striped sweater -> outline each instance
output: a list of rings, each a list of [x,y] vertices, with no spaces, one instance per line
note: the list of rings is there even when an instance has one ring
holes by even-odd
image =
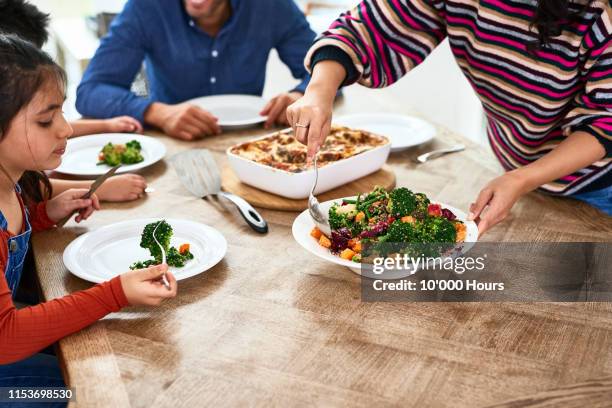
[[[366,86],[379,88],[391,85],[416,66],[447,36],[458,64],[482,102],[488,120],[487,133],[493,151],[506,170],[516,169],[538,159],[556,147],[566,136],[575,131],[587,132],[599,140],[606,150],[606,158],[540,188],[552,194],[565,195],[605,188],[612,184],[612,8],[610,1],[593,1],[584,9],[585,0],[574,6],[575,10],[583,10],[579,16],[563,26],[561,35],[552,39],[548,45],[535,53],[528,51],[527,44],[537,40],[536,28],[529,27],[538,4],[536,0],[366,0],[341,16],[317,40],[305,58],[308,69],[322,59],[334,59],[349,64],[346,84],[357,81]]]

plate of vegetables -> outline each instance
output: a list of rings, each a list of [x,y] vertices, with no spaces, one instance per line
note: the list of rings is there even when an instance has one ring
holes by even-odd
[[[300,245],[313,254],[330,262],[350,268],[354,272],[371,277],[381,278],[370,274],[367,268],[362,268],[363,249],[375,250],[377,246],[386,247],[404,243],[414,247],[438,248],[441,250],[434,256],[448,256],[453,250],[455,255],[464,253],[478,240],[478,229],[475,223],[467,220],[467,215],[462,211],[446,204],[433,202],[423,193],[415,193],[404,186],[388,191],[381,187],[377,187],[370,192],[321,203],[322,209],[328,212],[332,236],[326,236],[316,227],[307,210],[301,213],[295,220],[292,227],[293,236]],[[408,276],[414,272],[402,271],[398,274],[385,276],[393,279]]]
[[[127,165],[135,164],[143,162],[144,158],[142,154],[142,144],[136,140],[132,140],[124,144],[114,144],[110,142],[105,145],[98,154],[98,165],[106,165],[112,167],[116,166],[120,164]]]
[[[201,273],[213,267],[224,257],[227,250],[227,242],[221,233],[212,227],[192,221],[180,219],[139,219],[112,224],[84,234],[77,238],[66,247],[63,256],[64,263],[70,272],[85,280],[96,283],[103,282],[129,270],[143,268],[161,263],[162,253],[155,239],[164,247],[169,268],[179,281]]]
[[[68,140],[66,151],[62,158],[62,163],[55,171],[65,174],[87,177],[96,177],[105,173],[112,167],[118,164],[124,164],[118,169],[117,173],[133,172],[149,166],[163,159],[166,153],[165,145],[155,138],[136,134],[100,134],[75,138]]]

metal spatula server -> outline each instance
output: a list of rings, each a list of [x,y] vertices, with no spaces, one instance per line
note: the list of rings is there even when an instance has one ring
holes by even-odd
[[[194,149],[174,155],[170,160],[178,176],[182,183],[191,193],[200,198],[203,198],[211,195],[216,196],[221,196],[227,199],[236,206],[245,220],[251,228],[260,233],[266,233],[268,230],[268,225],[261,215],[245,200],[238,196],[221,190],[221,179],[220,172],[216,163],[210,152],[205,149]]]

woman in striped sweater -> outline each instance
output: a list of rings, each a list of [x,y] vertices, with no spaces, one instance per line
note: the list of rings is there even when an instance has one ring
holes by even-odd
[[[364,0],[350,11],[340,16],[316,42],[307,55],[306,65],[312,72],[312,79],[304,97],[291,106],[286,113],[301,142],[308,144],[310,158],[327,135],[330,124],[333,100],[337,88],[356,82],[369,87],[384,87],[392,84],[421,62],[445,37],[449,38],[452,51],[460,67],[482,102],[488,120],[487,133],[493,151],[507,172],[484,187],[470,209],[470,217],[477,220],[481,234],[505,218],[516,201],[523,195],[537,188],[551,194],[583,199],[612,216],[612,8],[610,1],[590,0],[435,0]]]

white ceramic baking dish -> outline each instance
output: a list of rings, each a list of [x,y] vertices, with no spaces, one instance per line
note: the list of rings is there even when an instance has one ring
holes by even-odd
[[[231,167],[242,182],[268,192],[292,199],[303,199],[308,197],[314,180],[314,172],[312,168],[302,172],[296,173],[278,169],[258,163],[235,154],[230,150],[245,142],[242,142],[228,148],[226,152]],[[378,170],[386,163],[392,144],[388,141],[387,143],[351,157],[331,163],[319,168],[319,177],[315,194],[319,194],[363,177]],[[275,132],[252,140],[257,140],[272,136]],[[293,129],[287,129],[280,132],[291,133]]]

